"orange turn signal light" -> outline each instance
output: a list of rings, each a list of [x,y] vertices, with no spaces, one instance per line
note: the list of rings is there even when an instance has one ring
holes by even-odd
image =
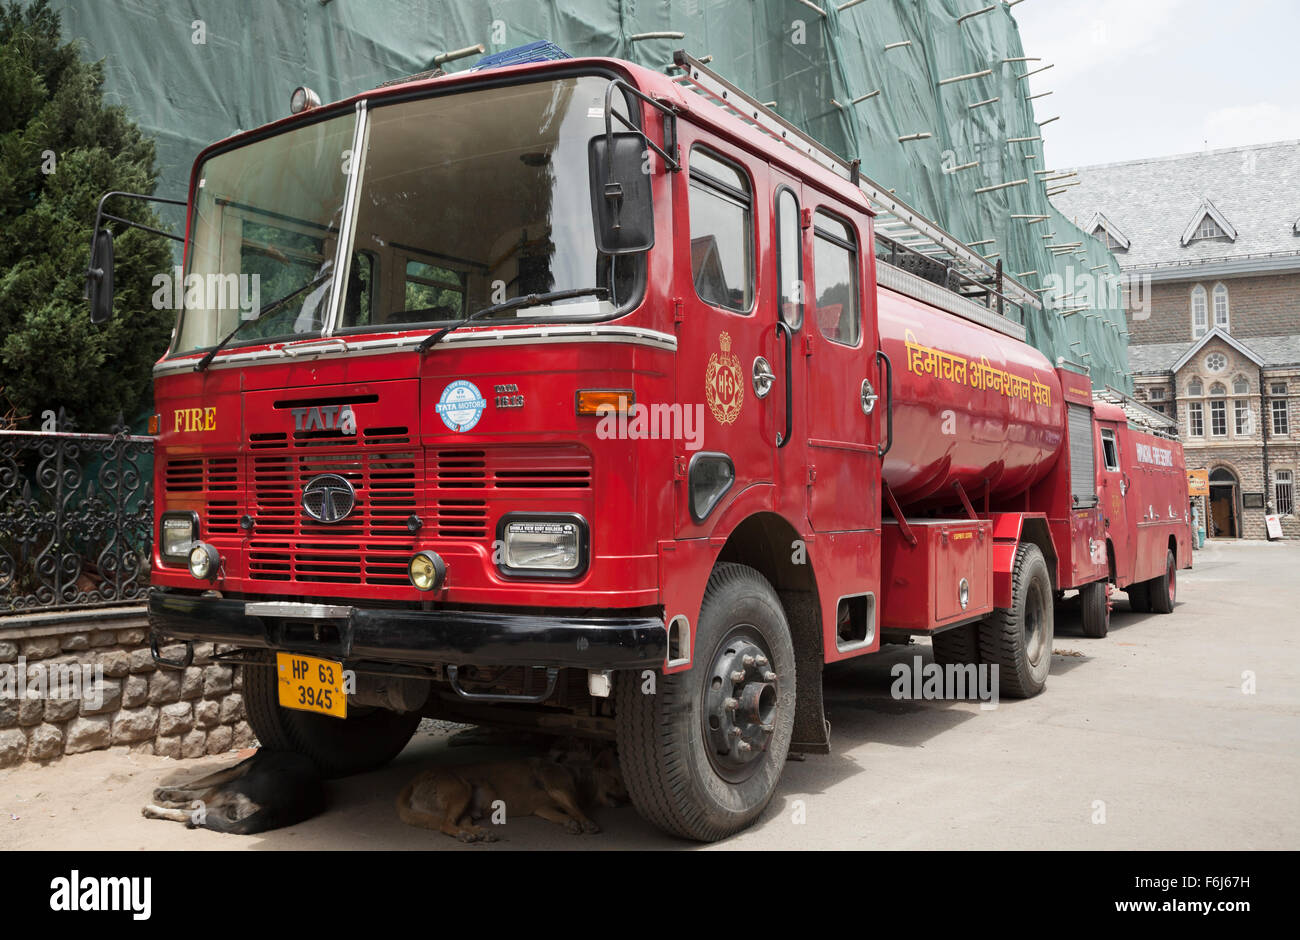
[[[576,414],[581,415],[598,416],[602,407],[609,409],[602,413],[614,413],[627,414],[635,401],[635,394],[631,389],[616,390],[581,390],[576,393]]]
[[[156,435],[159,433],[160,421],[160,415],[156,413],[149,416],[147,424],[148,434],[151,435]]]

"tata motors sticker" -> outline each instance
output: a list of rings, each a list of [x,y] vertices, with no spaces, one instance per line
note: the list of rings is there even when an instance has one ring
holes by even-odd
[[[474,384],[466,380],[457,380],[446,386],[435,409],[446,426],[453,431],[460,433],[469,431],[478,423],[486,406],[486,401]]]

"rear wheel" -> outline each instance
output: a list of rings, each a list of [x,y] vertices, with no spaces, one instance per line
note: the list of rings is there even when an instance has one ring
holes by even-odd
[[[1147,582],[1151,608],[1155,612],[1163,614],[1172,613],[1176,599],[1176,558],[1173,551],[1168,551],[1167,555],[1165,571],[1162,576]]]
[[[1054,633],[1054,611],[1052,588],[1047,566],[1040,549],[1031,543],[1023,543],[1018,548],[1012,576],[1012,606],[1007,609],[996,608],[981,624],[979,634],[983,663],[998,665],[1000,694],[1012,698],[1026,698],[1039,694],[1045,687],[1050,668]]]
[[[647,820],[670,833],[701,841],[716,841],[747,827],[762,813],[774,794],[792,739],[795,699],[794,652],[786,617],[773,587],[754,569],[735,564],[720,564],[709,579],[698,623],[692,668],[687,672],[658,676],[652,689],[638,672],[620,673],[617,684],[616,727],[620,767],[635,807]]]
[[[977,664],[981,662],[979,643],[979,624],[973,623],[952,628],[931,636],[934,660],[939,665],[956,665]]]
[[[310,757],[326,776],[339,777],[374,769],[392,760],[408,743],[420,720],[419,712],[400,713],[380,708],[357,707],[344,719],[283,708],[278,703],[278,683],[273,653],[263,655],[266,665],[243,665],[243,695],[249,723],[263,748],[293,751]]]
[[[1103,638],[1107,635],[1110,621],[1109,584],[1104,580],[1084,585],[1080,590],[1080,596],[1082,619],[1082,629],[1085,637],[1094,638]]]

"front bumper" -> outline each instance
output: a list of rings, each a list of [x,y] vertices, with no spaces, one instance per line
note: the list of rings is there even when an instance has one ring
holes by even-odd
[[[225,643],[247,648],[286,649],[344,661],[379,661],[388,663],[570,667],[599,670],[662,667],[667,652],[667,631],[661,616],[533,615],[502,611],[454,610],[415,611],[336,605],[257,602],[154,591],[149,595],[149,618],[154,634],[182,640]]]

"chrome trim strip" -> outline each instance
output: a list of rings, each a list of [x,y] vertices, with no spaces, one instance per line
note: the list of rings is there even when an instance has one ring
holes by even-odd
[[[248,602],[245,606],[245,614],[249,616],[260,616],[317,619],[348,619],[355,609],[350,606],[342,606],[293,602]]]
[[[346,296],[348,278],[350,271],[348,260],[351,256],[355,225],[359,205],[358,194],[364,167],[363,159],[369,124],[366,99],[360,99],[356,106],[356,122],[351,153],[351,166],[345,191],[344,212],[336,249],[334,274],[329,311],[322,329],[321,338],[331,337],[341,315]]]
[[[548,325],[516,329],[449,333],[439,345],[445,348],[468,348],[559,343],[623,343],[648,346],[672,352],[678,347],[677,337],[663,332],[636,327],[593,325]],[[270,361],[311,361],[361,355],[373,355],[412,350],[428,336],[427,332],[398,337],[350,342],[339,334],[328,338],[332,343],[326,344],[321,337],[281,345],[271,349],[246,352],[220,353],[213,361],[208,370],[238,367]],[[192,370],[198,354],[189,358],[163,361],[153,367],[154,376]]]

